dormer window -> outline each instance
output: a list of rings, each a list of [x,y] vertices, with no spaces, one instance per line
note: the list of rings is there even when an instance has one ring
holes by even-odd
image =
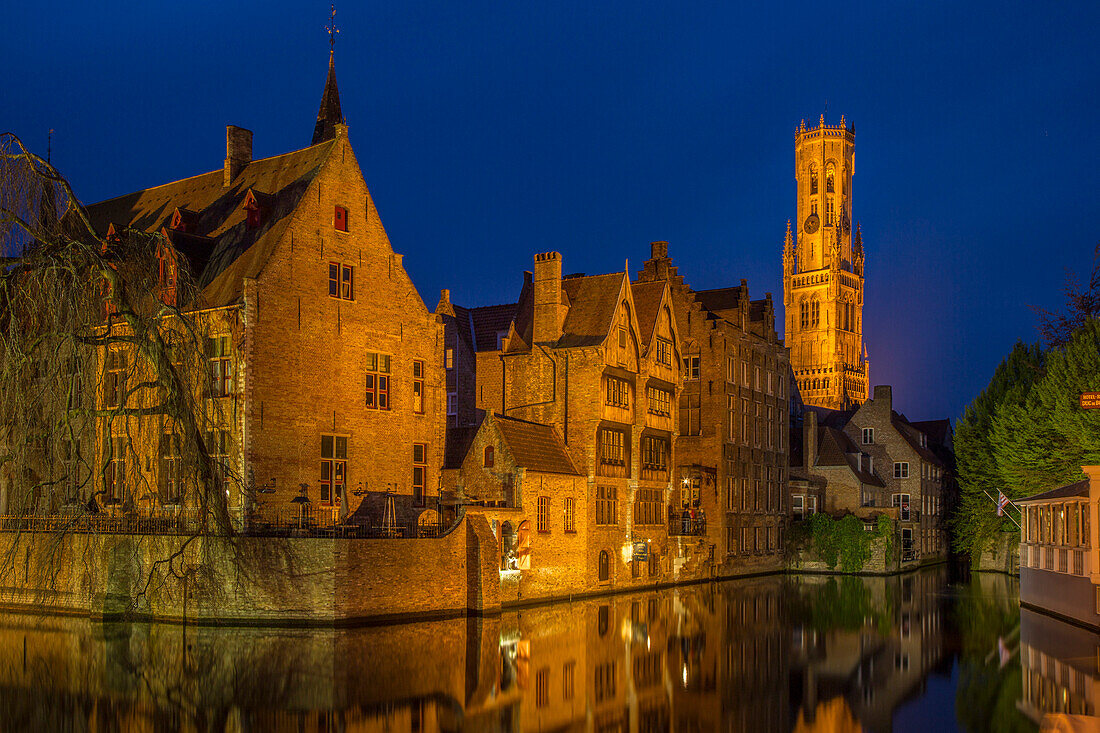
[[[188,210],[184,208],[177,207],[174,211],[170,223],[169,228],[173,230],[185,233],[195,233],[198,215],[196,212]]]
[[[244,203],[244,207],[246,215],[246,224],[249,229],[255,229],[262,225],[272,197],[268,195],[249,189],[246,195]]]
[[[347,209],[341,206],[335,206],[333,222],[334,222],[334,229],[338,231],[347,232],[348,230],[348,214]]]

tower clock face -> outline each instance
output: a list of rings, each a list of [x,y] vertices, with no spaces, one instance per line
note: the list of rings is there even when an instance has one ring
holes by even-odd
[[[819,218],[816,214],[812,214],[806,218],[804,225],[804,229],[807,234],[812,234],[816,233],[819,227]]]

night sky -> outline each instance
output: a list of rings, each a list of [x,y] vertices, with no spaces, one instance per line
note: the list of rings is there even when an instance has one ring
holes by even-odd
[[[673,261],[695,289],[732,285],[747,277],[753,299],[770,292],[781,307],[781,248],[787,219],[794,217],[793,134],[799,120],[854,121],[857,135],[853,206],[867,248],[865,326],[872,384],[893,383],[896,406],[914,420],[958,416],[1017,339],[1036,340],[1034,306],[1058,307],[1067,270],[1085,274],[1100,234],[1100,145],[1096,130],[1100,114],[1100,2],[1048,3],[659,3],[645,2],[451,2],[345,3],[338,8],[337,75],[351,139],[387,231],[430,309],[447,286],[455,302],[470,306],[512,301],[535,252],[560,250],[566,272],[637,271],[654,240],[668,240]],[[308,146],[328,64],[327,3],[257,3],[10,3],[5,10],[0,124],[43,155],[53,127],[52,159],[87,203],[222,167],[226,123],[253,129],[255,158]]]

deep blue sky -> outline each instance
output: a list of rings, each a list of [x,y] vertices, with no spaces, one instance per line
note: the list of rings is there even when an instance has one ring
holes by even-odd
[[[351,139],[388,232],[430,308],[446,286],[459,304],[484,305],[513,299],[535,252],[559,249],[567,272],[608,272],[641,265],[651,240],[664,239],[687,281],[699,290],[748,280],[754,299],[770,291],[781,305],[781,247],[786,220],[794,215],[793,132],[800,119],[848,117],[857,129],[853,207],[867,248],[865,331],[873,384],[893,383],[896,404],[914,420],[958,415],[1016,340],[1037,338],[1031,305],[1058,307],[1066,271],[1086,272],[1099,237],[1100,4],[1092,0],[1051,3],[868,2],[839,4],[627,2],[449,2],[344,3],[338,10],[337,74]],[[7,74],[0,96],[1,126],[44,153],[48,128],[54,128],[53,160],[87,203],[221,167],[226,123],[252,128],[256,158],[308,145],[327,67],[327,3],[247,2],[9,4],[0,60]]]

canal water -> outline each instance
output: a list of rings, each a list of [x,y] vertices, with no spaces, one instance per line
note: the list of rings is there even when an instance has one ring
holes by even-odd
[[[493,618],[440,620],[356,629],[234,628],[152,624],[105,624],[77,618],[0,615],[0,730],[381,731],[762,731],[1035,731],[1040,707],[1061,694],[1040,680],[1024,689],[1020,657],[1038,653],[1021,636],[1016,580],[996,573],[958,579],[944,566],[890,578],[804,576],[755,578],[511,610]]]

